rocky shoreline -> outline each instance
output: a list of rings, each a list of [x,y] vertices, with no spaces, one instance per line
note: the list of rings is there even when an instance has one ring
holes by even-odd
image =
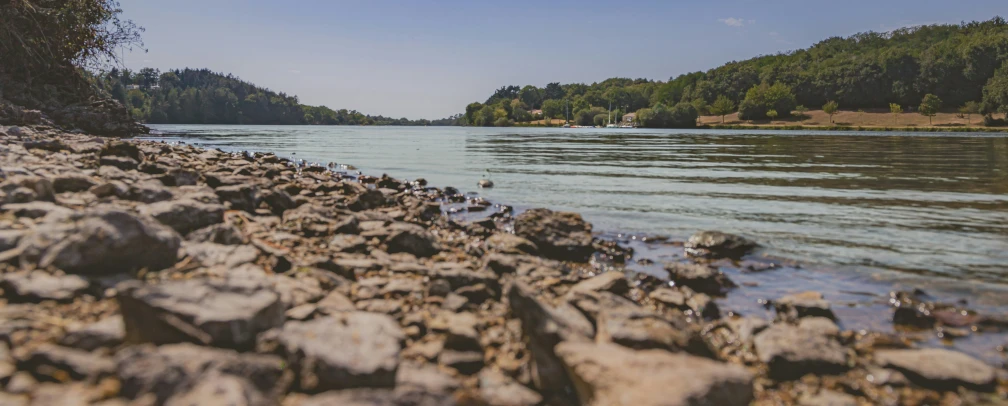
[[[330,405],[481,405],[1002,404],[1008,402],[1008,371],[951,349],[923,348],[903,334],[842,330],[829,302],[815,291],[777,298],[769,303],[777,316],[773,320],[721,311],[713,299],[739,287],[709,261],[743,257],[755,246],[744,238],[713,232],[699,233],[683,244],[683,261],[664,265],[668,279],[623,272],[632,250],[597,237],[580,215],[535,208],[521,213],[454,190],[428,187],[425,181],[339,174],[324,166],[304,165],[270,154],[239,154],[147,141],[120,141],[42,128],[0,127],[0,404],[21,405]],[[920,292],[893,292],[893,323],[910,328],[979,334],[1008,328],[1004,316],[983,316],[957,305],[931,302]],[[446,204],[462,204],[487,216],[463,222],[444,213]]]

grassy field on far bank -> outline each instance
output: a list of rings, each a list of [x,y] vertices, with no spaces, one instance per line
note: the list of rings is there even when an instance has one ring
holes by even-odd
[[[699,120],[699,125],[714,126],[723,125],[753,127],[768,127],[772,128],[797,126],[808,127],[848,128],[881,129],[906,128],[926,130],[964,130],[968,128],[981,128],[991,130],[1001,130],[1008,131],[1008,128],[987,127],[983,126],[983,116],[976,114],[972,115],[971,119],[959,118],[957,113],[949,112],[938,113],[929,123],[929,118],[918,113],[903,113],[895,116],[887,110],[841,111],[834,114],[832,124],[828,114],[820,110],[806,112],[806,118],[791,117],[786,119],[749,121],[738,119],[738,112],[725,116],[723,124],[721,116],[702,116]],[[1005,114],[998,114],[994,118],[1004,118]]]

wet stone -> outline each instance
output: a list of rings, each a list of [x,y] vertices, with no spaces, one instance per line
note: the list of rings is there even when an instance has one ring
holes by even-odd
[[[875,353],[875,362],[884,367],[894,369],[904,374],[910,381],[927,388],[952,391],[962,387],[973,390],[989,392],[995,389],[997,377],[994,369],[985,363],[968,355],[955,351],[943,349],[932,348],[930,349],[893,350],[881,350]]]
[[[684,245],[687,256],[714,259],[727,258],[738,259],[747,254],[758,247],[758,244],[741,236],[714,231],[705,231],[693,234]]]
[[[498,233],[489,237],[486,241],[486,246],[488,250],[505,254],[516,254],[514,255],[529,254],[534,255],[538,253],[538,248],[534,243],[529,240],[510,233]]]
[[[162,344],[188,342],[227,348],[250,348],[253,344],[257,334],[283,324],[285,307],[279,296],[269,285],[269,281],[252,279],[212,280],[195,280],[176,281],[147,286],[129,282],[119,285],[117,298],[123,315],[127,341],[134,343],[149,343]]]
[[[670,279],[678,286],[685,286],[695,291],[711,295],[722,295],[726,291],[736,286],[731,280],[716,268],[706,265],[686,263],[670,263],[665,265],[665,270],[669,272]]]
[[[753,316],[748,316],[746,317],[739,317],[728,319],[727,324],[730,329],[739,337],[742,342],[751,345],[753,340],[754,336],[766,329],[770,324],[769,322],[761,318]]]
[[[621,272],[611,271],[583,280],[572,287],[571,291],[575,292],[584,291],[604,291],[619,295],[626,294],[630,289],[629,283],[625,274]]]
[[[0,286],[4,291],[6,297],[15,301],[36,302],[45,300],[70,301],[89,288],[90,284],[86,279],[76,275],[53,275],[40,271],[24,271],[5,274],[0,279]]]
[[[577,398],[590,405],[636,406],[657,405],[748,405],[753,398],[752,375],[741,366],[721,363],[699,357],[683,354],[675,354],[660,350],[649,350],[637,351],[610,344],[577,343],[566,342],[558,345],[556,350],[567,370],[575,378]]]
[[[142,268],[159,270],[175,264],[181,240],[177,233],[148,216],[139,216],[116,209],[94,209],[88,211],[75,213],[68,218],[45,221],[21,240],[18,247],[23,251],[20,258],[22,266],[54,266],[71,273],[104,274],[122,273]]]
[[[779,380],[790,380],[797,379],[808,373],[825,374],[833,374],[845,372],[848,367],[848,351],[834,339],[819,333],[784,324],[775,324],[756,335],[754,341],[754,347],[761,362],[766,363],[770,370],[770,377]]]
[[[594,250],[591,225],[583,220],[580,214],[565,212],[557,212],[547,209],[531,209],[517,216],[514,224],[515,234],[532,242],[537,246],[541,255],[553,259],[586,262]]]
[[[296,376],[300,389],[311,392],[362,387],[392,387],[395,383],[399,352],[405,337],[397,322],[389,316],[373,313],[351,312],[338,314],[305,322],[287,322],[283,327],[269,331],[260,336],[257,348],[260,352],[275,353],[286,359]]]
[[[785,320],[795,320],[806,317],[821,317],[836,321],[835,316],[830,307],[829,302],[824,299],[821,293],[809,291],[782,297],[774,301],[774,306],[780,319]]]
[[[649,293],[648,297],[654,301],[673,308],[686,309],[686,295],[680,291],[668,288],[658,288]]]

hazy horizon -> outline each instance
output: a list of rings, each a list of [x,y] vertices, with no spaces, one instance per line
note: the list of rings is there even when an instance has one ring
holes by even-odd
[[[398,4],[389,1],[349,2],[302,1],[295,4],[277,4],[260,0],[242,2],[181,0],[168,7],[163,1],[123,1],[124,16],[146,28],[143,37],[148,53],[135,51],[124,56],[125,65],[132,70],[147,67],[161,69],[204,68],[233,75],[257,85],[298,97],[303,104],[352,109],[371,115],[436,119],[462,112],[467,103],[485,100],[499,86],[574,82],[593,83],[613,77],[644,78],[663,81],[686,72],[704,71],[734,60],[804,48],[829,37],[868,31],[887,31],[906,26],[990,19],[996,15],[1000,0],[968,1],[970,7],[950,8],[947,2],[933,0],[878,2],[858,0],[825,10],[789,0],[769,6],[754,0],[725,0],[718,5],[636,0],[613,5],[597,1],[560,1],[545,5],[522,0],[497,5],[445,0],[434,5]]]

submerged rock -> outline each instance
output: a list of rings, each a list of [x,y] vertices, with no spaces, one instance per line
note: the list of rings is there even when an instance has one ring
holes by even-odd
[[[759,246],[758,244],[741,236],[714,231],[705,231],[693,234],[684,245],[686,252],[689,256],[702,258],[717,259],[723,258],[738,259],[747,254]]]

